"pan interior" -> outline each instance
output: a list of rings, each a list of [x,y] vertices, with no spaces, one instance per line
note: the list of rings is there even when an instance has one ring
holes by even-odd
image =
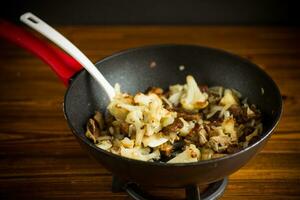
[[[204,47],[187,45],[163,45],[159,46],[152,46],[129,50],[115,54],[95,64],[112,85],[119,83],[123,92],[127,92],[134,94],[139,91],[144,91],[150,86],[157,86],[166,88],[170,85],[180,83],[184,83],[186,75],[193,75],[198,83],[210,86],[223,86],[229,88],[233,88],[241,92],[244,97],[248,97],[249,102],[258,105],[263,114],[264,134],[267,134],[275,125],[281,113],[281,97],[277,87],[269,76],[255,65],[237,56],[218,50]],[[65,96],[65,113],[69,123],[76,135],[89,144],[88,139],[84,136],[87,119],[97,110],[104,112],[109,101],[107,96],[104,91],[91,77],[86,71],[81,71],[73,80]],[[184,70],[180,70],[180,66],[184,66]]]

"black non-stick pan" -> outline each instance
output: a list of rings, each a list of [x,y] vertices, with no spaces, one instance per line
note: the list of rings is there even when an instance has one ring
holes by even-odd
[[[142,185],[177,187],[188,187],[188,199],[194,198],[199,199],[196,185],[213,183],[228,176],[246,164],[264,146],[278,122],[282,111],[282,100],[278,88],[272,79],[256,65],[240,57],[221,50],[206,47],[190,45],[159,45],[142,47],[123,51],[96,62],[97,67],[112,85],[119,83],[124,91],[134,94],[139,91],[144,91],[150,86],[157,86],[166,88],[170,85],[178,83],[184,83],[186,75],[193,75],[199,84],[204,84],[210,86],[222,86],[237,89],[254,104],[258,105],[262,112],[264,129],[261,138],[256,142],[240,152],[224,157],[210,160],[191,163],[177,164],[138,161],[118,156],[96,147],[93,143],[85,137],[85,129],[87,121],[96,111],[104,112],[109,102],[105,92],[91,77],[85,70],[79,70],[78,64],[60,50],[50,47],[40,40],[12,25],[1,21],[0,35],[25,47],[51,65],[55,72],[60,75],[61,68],[67,69],[62,80],[69,85],[65,95],[64,112],[68,123],[74,135],[84,149],[120,180],[138,183]],[[135,198],[143,198],[133,191],[128,183],[126,190]],[[47,55],[37,51],[32,45],[38,46],[43,51],[47,52]],[[53,66],[52,60],[56,60],[60,66]],[[181,65],[185,66],[184,70],[178,69]],[[155,67],[150,63],[156,62]]]

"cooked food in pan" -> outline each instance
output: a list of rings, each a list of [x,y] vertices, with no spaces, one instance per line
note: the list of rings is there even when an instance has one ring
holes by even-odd
[[[247,99],[243,97],[238,91],[220,86],[216,87],[199,86],[191,75],[186,77],[186,84],[182,85],[177,84],[171,86],[165,91],[161,88],[154,87],[150,88],[144,93],[138,93],[134,96],[120,91],[120,85],[115,85],[116,95],[108,106],[109,115],[105,117],[102,113],[96,112],[94,116],[88,120],[86,134],[87,137],[94,142],[97,147],[124,157],[145,161],[152,161],[172,163],[182,163],[199,161],[222,157],[239,151],[247,147],[258,139],[263,129],[261,114],[260,110],[254,105],[248,104]]]

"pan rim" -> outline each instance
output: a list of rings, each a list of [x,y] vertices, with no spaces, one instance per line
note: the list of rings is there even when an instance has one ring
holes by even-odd
[[[200,48],[208,50],[217,52],[237,59],[243,62],[261,72],[267,78],[270,83],[275,88],[277,97],[279,101],[279,107],[277,113],[275,110],[275,119],[268,130],[265,130],[265,135],[253,144],[235,153],[224,156],[224,157],[207,160],[201,160],[196,162],[184,163],[175,163],[157,162],[153,162],[137,160],[117,155],[105,150],[101,149],[97,147],[89,141],[86,140],[81,134],[77,132],[71,123],[71,121],[66,111],[67,107],[65,102],[68,97],[69,92],[74,85],[76,81],[77,77],[85,71],[84,69],[81,70],[72,77],[70,81],[70,84],[65,93],[64,100],[63,111],[68,124],[73,134],[78,138],[84,143],[95,150],[99,153],[103,153],[125,162],[131,162],[142,165],[154,166],[163,167],[182,167],[204,165],[219,162],[238,156],[252,149],[262,142],[266,140],[272,134],[274,130],[277,126],[281,118],[283,110],[283,104],[282,99],[279,88],[273,79],[262,69],[256,64],[252,62],[247,59],[235,54],[222,49],[192,44],[171,44],[159,44],[140,46],[138,47],[121,50],[111,55],[107,56],[100,60],[95,63],[96,66],[100,65],[101,63],[120,55],[121,55],[135,51],[151,49],[157,48],[172,47],[179,47]]]

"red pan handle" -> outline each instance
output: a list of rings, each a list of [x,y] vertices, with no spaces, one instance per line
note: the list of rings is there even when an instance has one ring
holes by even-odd
[[[4,20],[0,19],[0,36],[14,43],[27,50],[38,57],[51,67],[51,68],[63,82],[67,86],[71,77],[77,72],[81,70],[82,66],[74,59],[63,51],[50,45],[46,42],[38,38],[29,32],[11,23]]]

